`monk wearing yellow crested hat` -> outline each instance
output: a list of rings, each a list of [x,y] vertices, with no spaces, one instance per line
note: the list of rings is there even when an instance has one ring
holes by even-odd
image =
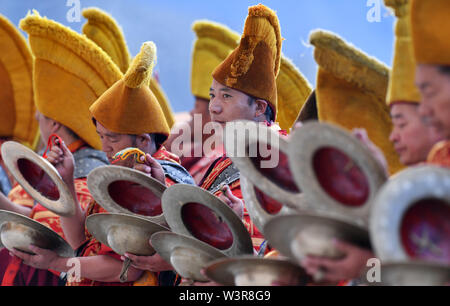
[[[411,17],[413,42],[415,59],[417,64],[416,75],[416,84],[421,94],[422,99],[419,108],[419,112],[426,124],[430,125],[442,133],[446,140],[435,145],[429,154],[428,161],[431,163],[450,167],[450,49],[450,42],[448,38],[450,26],[450,2],[445,0],[429,0],[425,1],[417,0],[412,0]]]
[[[61,25],[41,17],[37,14],[28,16],[21,22],[21,28],[29,34],[30,45],[34,60],[33,83],[37,121],[38,121],[42,140],[45,144],[52,134],[57,134],[63,142],[67,144],[74,157],[74,168],[71,173],[74,186],[74,193],[77,197],[79,204],[79,209],[85,209],[92,199],[87,189],[87,176],[90,171],[99,166],[105,166],[108,162],[104,153],[98,150],[100,146],[100,140],[93,127],[90,123],[89,108],[101,92],[105,90],[108,83],[112,84],[115,79],[114,74],[114,66],[98,57],[100,50],[79,35]],[[64,237],[64,233],[61,227],[60,217],[35,202],[24,190],[21,186],[17,186],[9,193],[9,200],[1,198],[0,205],[2,209],[12,211],[29,217],[50,227],[57,233]],[[20,260],[14,257],[10,263],[2,281],[2,285],[52,285],[59,284],[59,273],[40,268],[36,269],[21,264]],[[25,99],[26,88],[22,88],[22,94]]]
[[[195,100],[193,109],[189,112],[191,117],[189,121],[177,124],[173,130],[171,135],[166,144],[174,152],[179,150],[183,153],[180,156],[182,164],[190,173],[198,185],[213,161],[224,154],[224,149],[221,141],[214,142],[214,145],[207,149],[203,146],[210,137],[220,137],[216,134],[210,134],[203,132],[211,121],[209,111],[209,91],[212,80],[212,72],[229,54],[238,45],[240,37],[238,34],[221,24],[206,20],[195,21],[192,27],[197,37],[193,46],[191,74],[191,91]]]
[[[122,75],[119,70],[114,83],[104,91],[100,95],[90,107],[87,125],[93,128],[100,140],[101,146],[110,162],[116,161],[115,156],[119,151],[131,147],[138,148],[145,154],[144,159],[145,164],[141,170],[148,173],[166,185],[177,183],[193,183],[192,177],[177,163],[177,157],[166,151],[162,145],[169,135],[169,128],[160,105],[150,88],[149,84],[156,58],[156,47],[153,42],[147,42],[142,45],[140,53],[135,57],[126,74]],[[75,250],[79,248],[81,271],[81,279],[69,281],[66,285],[131,285],[142,276],[142,271],[132,265],[128,272],[127,282],[119,283],[122,264],[120,256],[85,232],[85,218],[92,214],[106,212],[98,203],[92,201],[85,211],[77,210],[75,216],[62,219],[64,232],[69,243]],[[36,248],[36,253],[42,256],[32,256],[15,251],[25,262],[34,266],[44,267],[63,272],[68,270],[67,263],[70,259],[59,257],[51,251]],[[72,165],[71,153],[63,143],[60,147],[54,146],[48,155],[48,160],[56,166],[62,178],[69,188],[74,188],[74,182],[70,172]],[[143,274],[148,285],[157,285],[156,274]],[[97,56],[117,69],[117,67],[102,50]],[[133,167],[133,160],[119,158],[117,165]],[[85,43],[94,44],[86,38],[81,36],[77,38]],[[159,261],[159,266],[165,264],[163,271],[171,268],[164,262]]]
[[[226,123],[236,120],[247,120],[262,123],[266,125],[273,125],[276,120],[278,113],[283,113],[284,108],[278,108],[277,77],[280,71],[281,61],[281,47],[282,41],[279,22],[275,12],[261,4],[249,8],[243,32],[239,44],[212,72],[211,82],[208,86],[202,83],[203,88],[208,88],[209,102],[209,112],[211,121],[224,127]],[[265,239],[251,221],[242,201],[239,170],[235,167],[229,157],[223,155],[214,161],[199,184],[201,188],[208,190],[220,198],[232,208],[239,216],[243,217],[244,224],[251,235],[254,247],[257,252]],[[302,88],[296,90],[295,97],[304,97],[297,99],[288,99],[288,94],[284,96],[286,105],[291,102],[291,106],[299,111],[311,90],[307,81],[300,75]],[[285,120],[286,126],[292,126],[298,115],[294,110],[294,114],[286,114]],[[286,73],[285,81],[296,74],[291,71]],[[296,76],[297,81],[287,83],[298,85],[299,76]]]
[[[82,31],[88,38],[94,42],[105,51],[119,68],[122,73],[126,73],[130,65],[131,59],[127,44],[122,29],[116,20],[110,15],[101,9],[94,7],[83,9],[82,14],[88,21],[82,26]],[[167,123],[170,129],[174,125],[175,119],[168,98],[156,77],[152,77],[149,86],[152,92],[158,101],[163,112]]]
[[[0,113],[0,147],[5,141],[12,140],[18,141],[27,146],[34,149],[37,138],[38,125],[34,117],[35,113],[35,108],[33,96],[32,71],[32,56],[24,37],[6,17],[0,15],[0,103],[2,110]],[[14,182],[13,178],[4,165],[0,153],[0,192],[7,196]]]
[[[420,116],[418,110],[421,99],[420,93],[415,84],[415,72],[416,68],[411,33],[411,22],[410,18],[411,4],[410,0],[385,0],[386,5],[393,8],[397,19],[395,30],[396,35],[393,66],[391,71],[387,99],[390,110],[393,126],[390,136],[390,140],[399,156],[402,163],[407,166],[415,165],[426,161],[428,154],[433,146],[442,139],[442,136],[433,126],[425,125]]]
[[[0,14],[0,104],[2,108],[0,115],[0,148],[4,142],[11,140],[18,141],[27,146],[34,148],[35,141],[38,137],[37,133],[38,127],[35,117],[35,108],[33,96],[32,71],[32,55],[24,38],[13,24],[5,17]],[[0,209],[6,209],[11,203],[5,198],[10,192],[15,183],[14,179],[4,164],[0,152]],[[6,249],[0,250],[0,279],[2,278],[9,261],[9,255]]]

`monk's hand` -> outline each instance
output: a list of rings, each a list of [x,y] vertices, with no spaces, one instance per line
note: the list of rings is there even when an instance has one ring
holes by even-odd
[[[322,257],[308,256],[301,262],[301,265],[309,275],[320,278],[315,280],[317,283],[336,284],[342,281],[347,281],[361,277],[366,268],[368,260],[375,257],[371,251],[343,241],[335,240],[333,243],[337,249],[345,254],[341,259],[331,259]]]
[[[372,155],[380,164],[383,168],[385,172],[386,175],[389,176],[388,165],[387,161],[382,150],[373,143],[370,139],[365,129],[356,129],[356,128],[352,130],[352,135],[358,139],[360,141],[367,147],[372,154]]]
[[[142,172],[152,177],[160,182],[164,185],[166,185],[165,180],[165,175],[164,171],[162,167],[150,154],[146,154],[145,156],[140,156],[140,161],[144,163],[135,163],[134,168],[134,169]]]
[[[220,194],[219,199],[220,199],[224,202],[242,219],[244,214],[244,204],[242,200],[237,197],[233,195],[229,186],[228,185],[224,185],[221,189],[222,193]]]
[[[11,256],[15,256],[22,259],[23,263],[30,266],[35,268],[40,269],[46,270],[54,268],[54,263],[60,259],[58,254],[50,250],[43,249],[33,245],[30,245],[29,248],[35,255],[28,254],[15,249],[11,250],[10,253]]]
[[[169,271],[174,270],[172,266],[163,259],[160,255],[156,253],[151,256],[137,256],[129,253],[125,253],[125,256],[120,256],[123,261],[128,258],[132,261],[131,266],[137,269],[145,271],[155,272]]]
[[[65,183],[69,186],[72,186],[74,182],[74,159],[72,154],[65,144],[64,142],[60,142],[58,138],[55,142],[56,145],[53,145],[47,154],[47,159],[56,169]]]

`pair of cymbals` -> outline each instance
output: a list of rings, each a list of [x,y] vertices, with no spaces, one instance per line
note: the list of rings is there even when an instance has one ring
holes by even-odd
[[[232,160],[234,164],[240,171],[240,181],[243,198],[250,217],[257,228],[263,233],[265,223],[273,217],[292,213],[307,207],[303,195],[294,181],[288,161],[288,140],[280,136],[278,131],[259,123],[248,121],[242,121],[226,125],[224,141],[227,154]]]
[[[434,166],[421,166],[406,169],[400,172],[390,179],[382,188],[374,201],[372,213],[370,217],[370,234],[375,253],[382,263],[381,274],[383,284],[396,285],[448,285],[450,281],[450,170]]]
[[[292,134],[288,141],[280,137],[266,137],[264,133],[249,136],[246,145],[258,143],[277,149],[273,154],[279,154],[279,167],[285,168],[283,180],[266,175],[261,167],[257,167],[250,156],[231,157],[241,171],[241,181],[243,193],[247,208],[253,221],[261,230],[272,246],[294,259],[299,260],[307,255],[339,257],[340,255],[331,242],[336,238],[370,247],[369,235],[367,229],[370,210],[375,196],[386,179],[385,171],[362,143],[346,131],[333,125],[322,123],[307,123]],[[298,193],[293,195],[279,186],[297,186]],[[234,135],[232,128],[227,135]],[[272,205],[270,211],[268,203],[280,205]],[[289,161],[286,166],[286,155]],[[233,145],[233,139],[228,141]],[[272,172],[277,171],[276,166]]]
[[[104,166],[94,169],[88,176],[87,181],[90,192],[97,203],[105,209],[108,213],[95,214],[87,217],[86,222],[86,228],[97,240],[106,245],[120,255],[127,253],[139,256],[152,256],[156,252],[150,244],[150,239],[155,232],[168,231],[162,210],[161,201],[162,195],[167,188],[157,180],[137,170],[118,166]],[[120,278],[121,282],[127,282],[127,271],[132,261],[127,258],[124,262]]]
[[[161,232],[152,236],[151,243],[161,257],[172,264],[176,271],[184,278],[204,282],[209,280],[200,272],[212,261],[219,258],[249,254],[253,254],[253,248],[250,236],[242,221],[228,205],[212,194],[196,186],[178,184],[169,187],[163,195],[162,202],[164,214],[172,232]]]

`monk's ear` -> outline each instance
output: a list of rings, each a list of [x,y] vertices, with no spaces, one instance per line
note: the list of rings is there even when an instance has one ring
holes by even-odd
[[[144,148],[148,146],[151,143],[152,139],[150,135],[151,134],[145,133],[136,136],[136,143],[139,149],[140,148]]]
[[[255,117],[258,117],[265,114],[266,110],[268,106],[268,102],[264,100],[258,99],[256,99],[254,103],[255,103]]]

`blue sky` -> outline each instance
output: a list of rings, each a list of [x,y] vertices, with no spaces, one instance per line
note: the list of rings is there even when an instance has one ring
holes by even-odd
[[[200,19],[207,19],[222,23],[241,34],[249,6],[262,3],[276,11],[280,21],[282,35],[285,39],[282,52],[293,61],[314,86],[317,67],[312,54],[313,49],[307,45],[310,31],[319,28],[335,32],[349,42],[390,66],[392,61],[393,29],[394,19],[384,6],[382,0],[269,0],[265,1],[229,0],[224,1],[210,0],[85,0],[79,0],[81,8],[95,6],[107,11],[118,21],[122,28],[132,56],[136,55],[143,41],[151,40],[155,42],[158,48],[158,63],[156,68],[159,74],[161,83],[169,98],[174,111],[178,112],[190,110],[193,100],[190,91],[191,54],[194,37],[191,26],[194,21]],[[42,15],[62,23],[79,32],[85,21],[82,15],[80,22],[68,22],[67,14],[71,7],[66,5],[73,0],[0,0],[0,13],[7,17],[16,25],[26,15],[28,10],[35,9]],[[367,15],[373,16],[378,3],[380,5],[380,17],[378,21],[368,22]]]

